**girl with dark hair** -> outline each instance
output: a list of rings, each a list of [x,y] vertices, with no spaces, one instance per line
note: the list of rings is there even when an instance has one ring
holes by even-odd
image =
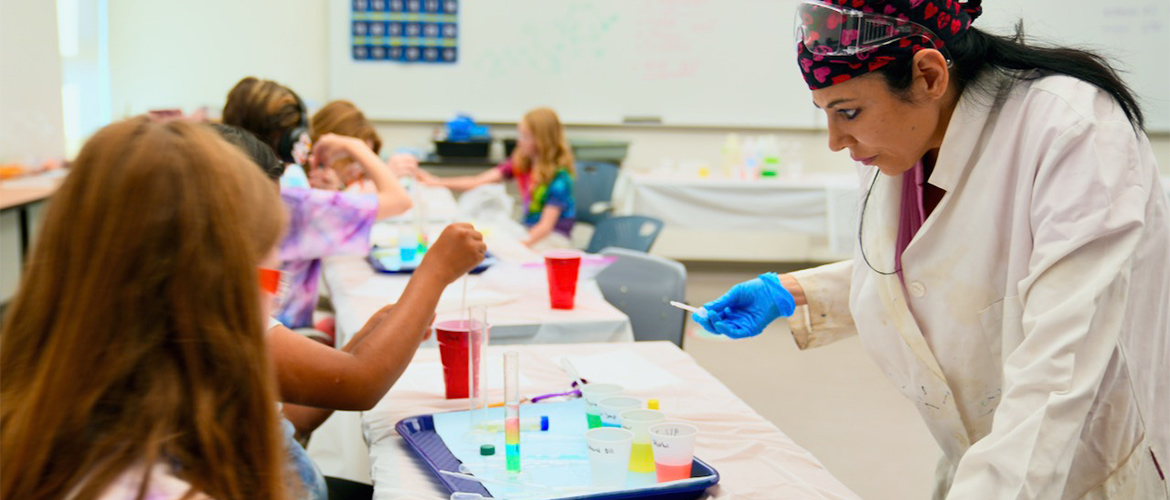
[[[935,499],[1168,499],[1164,472],[1170,456],[1170,222],[1166,200],[1135,96],[1100,56],[1074,49],[1031,47],[1020,37],[999,37],[970,27],[981,12],[979,0],[805,0],[798,6],[796,43],[799,63],[815,104],[827,113],[831,150],[847,149],[858,163],[864,194],[854,260],[780,276],[770,273],[736,286],[693,317],[708,330],[737,338],[759,334],[772,320],[786,316],[797,345],[806,349],[858,334],[877,363],[918,409],[942,449]]]

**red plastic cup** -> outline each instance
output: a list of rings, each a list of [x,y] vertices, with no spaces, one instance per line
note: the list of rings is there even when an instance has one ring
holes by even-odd
[[[469,349],[469,330],[481,328],[478,321],[452,320],[438,323],[434,325],[436,337],[439,347],[443,369],[446,399],[460,399],[469,397],[469,351],[472,355],[475,365],[472,369],[474,373],[479,373],[478,367],[481,358],[478,345],[474,350]]]
[[[554,309],[573,309],[575,301],[575,296],[581,262],[581,254],[573,251],[555,251],[545,254],[545,262],[549,286],[550,306]]]

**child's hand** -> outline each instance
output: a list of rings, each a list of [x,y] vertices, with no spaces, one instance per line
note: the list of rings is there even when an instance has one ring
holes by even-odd
[[[441,185],[440,179],[432,174],[420,168],[421,169],[416,169],[415,176],[418,181],[425,185],[432,186],[437,186]]]
[[[341,190],[344,186],[337,173],[333,168],[314,168],[310,170],[308,177],[310,186],[315,189],[330,190],[334,191]]]
[[[407,154],[397,154],[389,157],[388,165],[392,173],[398,177],[414,177],[419,170],[419,165],[417,160],[413,155]]]
[[[315,170],[322,167],[328,167],[335,161],[343,158],[352,157],[352,150],[359,145],[368,147],[361,140],[354,138],[330,133],[322,136],[312,145],[312,153],[310,157],[310,165]]]
[[[473,269],[483,260],[486,253],[486,245],[483,240],[483,236],[469,224],[463,223],[455,223],[447,227],[427,252],[419,267],[419,272],[426,268],[427,272],[438,272],[443,283],[450,284]]]

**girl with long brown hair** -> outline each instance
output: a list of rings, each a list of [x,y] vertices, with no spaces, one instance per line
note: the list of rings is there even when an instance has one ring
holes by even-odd
[[[517,144],[512,156],[495,168],[474,176],[440,178],[421,170],[417,174],[420,181],[426,184],[446,187],[454,190],[465,191],[483,185],[515,178],[522,196],[524,211],[523,222],[528,228],[528,237],[524,244],[541,248],[566,248],[570,246],[569,235],[575,220],[575,201],[573,195],[573,185],[575,174],[574,159],[565,136],[563,127],[555,111],[549,108],[537,108],[525,114],[518,126]]]
[[[250,161],[204,126],[175,120],[164,124],[141,117],[106,126],[88,141],[49,207],[45,223],[18,294],[8,311],[0,346],[0,456],[0,498],[24,499],[285,498],[289,471],[284,465],[272,369],[267,357],[258,267],[279,241],[283,223],[278,192]]]

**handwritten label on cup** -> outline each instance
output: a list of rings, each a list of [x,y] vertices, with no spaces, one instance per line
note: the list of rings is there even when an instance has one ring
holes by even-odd
[[[608,447],[595,447],[591,445],[588,445],[588,450],[592,453],[600,454],[605,455],[611,455],[616,454],[616,450],[612,448]]]

